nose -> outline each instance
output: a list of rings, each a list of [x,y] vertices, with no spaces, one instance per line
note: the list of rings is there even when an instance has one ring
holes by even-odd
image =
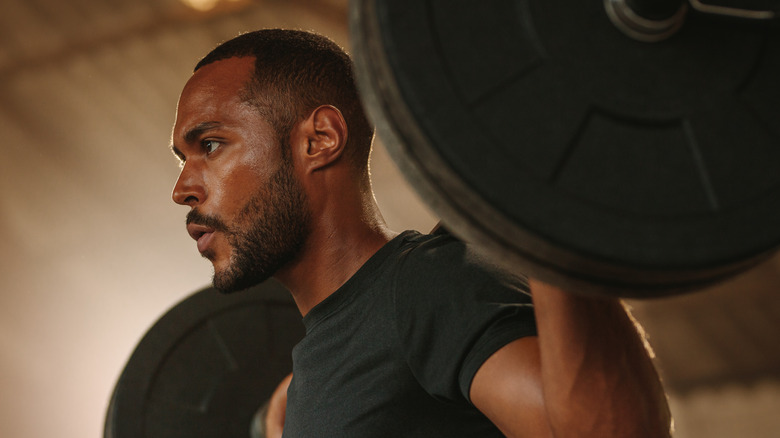
[[[187,205],[192,207],[203,202],[206,197],[206,191],[200,174],[194,166],[187,162],[183,167],[173,189],[172,198],[175,203],[182,205]]]

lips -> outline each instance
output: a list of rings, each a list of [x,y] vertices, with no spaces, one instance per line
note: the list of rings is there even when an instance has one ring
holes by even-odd
[[[187,230],[189,234],[197,243],[198,252],[203,253],[207,250],[215,232],[214,228],[209,227],[193,223],[187,224]]]

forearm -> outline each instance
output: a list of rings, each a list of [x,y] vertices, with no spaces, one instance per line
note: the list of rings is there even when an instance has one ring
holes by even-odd
[[[533,293],[538,330],[542,385],[548,421],[556,437],[669,437],[670,415],[662,387],[643,340],[634,323],[618,300],[592,298],[571,294],[532,280],[531,287]]]

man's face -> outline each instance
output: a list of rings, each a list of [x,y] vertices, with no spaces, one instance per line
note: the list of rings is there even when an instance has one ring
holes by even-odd
[[[284,158],[275,132],[265,119],[252,106],[240,100],[240,95],[253,70],[253,58],[231,58],[207,65],[198,70],[186,85],[180,97],[173,134],[174,151],[183,161],[183,167],[173,191],[173,201],[192,207],[186,219],[188,232],[197,242],[198,251],[214,265],[214,287],[225,292],[240,290],[265,280],[297,256],[308,236],[309,214],[305,193],[296,178],[292,164]]]

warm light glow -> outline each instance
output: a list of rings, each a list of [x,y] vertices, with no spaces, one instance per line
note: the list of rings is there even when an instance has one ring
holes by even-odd
[[[199,11],[207,11],[213,9],[221,0],[181,0],[185,5],[190,7]]]

